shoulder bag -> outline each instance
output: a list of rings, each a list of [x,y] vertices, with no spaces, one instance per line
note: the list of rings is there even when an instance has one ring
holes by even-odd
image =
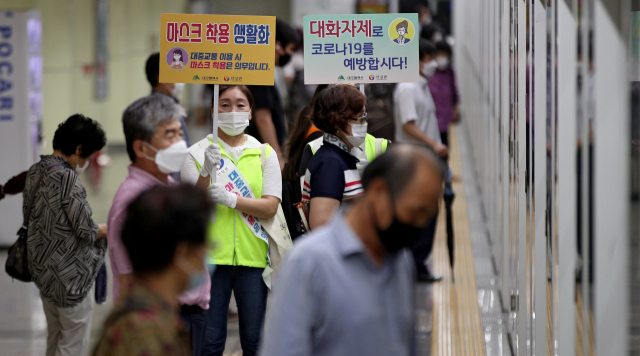
[[[59,163],[55,163],[47,166],[41,176],[31,198],[29,209],[27,215],[25,215],[22,227],[18,230],[18,240],[9,248],[8,257],[5,266],[6,272],[14,279],[25,282],[31,282],[32,278],[28,267],[27,244],[27,231],[30,214],[33,207],[35,196],[41,182],[47,171],[56,166],[63,166]]]

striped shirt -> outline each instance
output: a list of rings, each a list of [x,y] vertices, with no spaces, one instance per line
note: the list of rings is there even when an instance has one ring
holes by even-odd
[[[324,133],[324,142],[329,144],[324,144],[313,157],[305,174],[302,196],[304,202],[308,202],[315,197],[325,197],[335,199],[341,202],[345,202],[362,194],[363,192],[360,175],[356,167],[358,159],[351,155],[350,150],[346,143],[338,137],[334,135]]]

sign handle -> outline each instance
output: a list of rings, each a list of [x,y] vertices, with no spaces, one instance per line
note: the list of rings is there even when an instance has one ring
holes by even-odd
[[[212,115],[212,128],[213,142],[216,143],[218,142],[218,113],[219,91],[219,84],[214,84],[214,89]],[[216,205],[214,204],[211,217],[211,222],[215,222],[216,218]],[[211,183],[216,183],[217,174],[215,174],[211,176],[210,175]]]
[[[359,83],[359,89],[362,93],[362,94],[366,96],[365,92],[364,85],[363,83]]]

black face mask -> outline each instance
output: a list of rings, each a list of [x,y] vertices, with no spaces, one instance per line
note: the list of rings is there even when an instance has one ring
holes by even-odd
[[[398,220],[394,213],[393,223],[386,229],[382,230],[378,229],[378,233],[380,241],[388,252],[393,253],[405,248],[411,248],[417,242],[424,227],[418,227],[404,223]]]
[[[290,60],[292,55],[286,54],[279,56],[279,65],[280,67],[284,67]]]

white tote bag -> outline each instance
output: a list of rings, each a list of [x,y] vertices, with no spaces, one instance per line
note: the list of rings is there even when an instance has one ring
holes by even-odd
[[[264,230],[267,234],[269,238],[269,254],[271,265],[266,267],[263,273],[263,279],[268,288],[271,289],[272,283],[272,279],[277,273],[286,254],[293,246],[292,240],[289,231],[282,207],[279,203],[276,215],[272,218],[261,218],[260,222]],[[260,145],[261,153],[261,160],[263,172],[266,162],[266,144]]]

